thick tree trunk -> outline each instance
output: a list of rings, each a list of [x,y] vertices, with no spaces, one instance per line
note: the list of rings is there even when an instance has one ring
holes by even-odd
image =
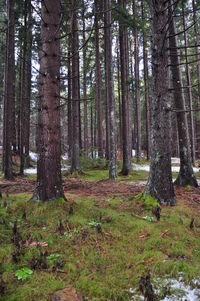
[[[15,0],[8,0],[8,19],[7,42],[7,47],[6,72],[6,77],[5,82],[6,82],[4,110],[5,110],[4,119],[5,117],[4,128],[4,133],[5,135],[3,148],[4,156],[4,175],[6,179],[12,179],[13,175],[12,168],[12,152],[13,130],[13,120],[14,98],[14,64],[15,66],[14,57],[14,35],[15,21],[14,10]]]
[[[129,144],[129,110],[128,93],[129,95],[128,88],[128,79],[130,79],[126,76],[128,75],[127,68],[127,55],[128,57],[127,50],[128,50],[126,46],[127,40],[126,42],[127,29],[123,24],[120,20],[119,29],[119,37],[120,51],[121,73],[121,79],[122,111],[122,132],[123,154],[123,164],[121,174],[124,175],[128,175],[130,171],[131,167],[130,157]],[[125,11],[126,9],[126,2],[123,0],[119,0],[118,4],[122,6]]]
[[[99,28],[98,30],[99,25],[98,22],[99,24],[98,18],[99,20],[99,9],[98,0],[95,0],[95,42],[96,62],[96,90],[97,110],[97,117],[98,137],[98,148],[99,156],[102,157],[103,157],[103,136],[102,117],[102,102],[101,83],[101,77],[100,60],[99,41]]]
[[[61,144],[60,121],[60,38],[60,30],[61,10],[60,12],[61,5],[60,1],[46,0],[41,3],[42,7],[41,11],[42,15],[42,23],[41,32],[42,50],[40,56],[40,99],[39,110],[40,108],[38,123],[39,121],[39,132],[38,130],[39,138],[39,156],[37,166],[37,182],[33,197],[32,199],[44,201],[57,198],[64,197],[61,175],[61,165],[60,161],[61,157]]]
[[[178,177],[175,182],[178,186],[179,185],[183,186],[190,185],[197,187],[198,185],[196,179],[194,175],[192,164],[190,147],[188,125],[187,118],[185,110],[185,99],[182,87],[183,85],[182,80],[182,76],[180,66],[180,54],[178,49],[177,32],[175,22],[173,17],[169,27],[169,36],[170,56],[172,76],[172,80],[174,92],[174,102],[176,109],[180,112],[177,112],[177,121],[179,138],[180,158],[180,169]],[[172,14],[173,2],[171,0],[169,8],[169,16],[173,15]]]
[[[73,127],[72,146],[72,153],[71,168],[71,172],[80,172],[80,137],[79,128],[80,130],[79,123],[79,111],[80,113],[79,107],[80,103],[79,82],[79,64],[78,43],[78,37],[77,10],[77,4],[78,4],[77,0],[72,0],[73,15],[72,18],[72,120]]]
[[[167,23],[168,18],[167,11],[167,2],[164,0],[156,1],[150,0],[151,12],[151,19],[152,43],[151,47],[152,55],[152,91],[151,114],[152,119],[151,126],[151,160],[150,171],[148,181],[144,192],[153,196],[161,203],[172,205],[176,203],[172,180],[171,165],[171,150],[170,146],[171,132],[171,127],[168,109],[171,105],[168,96],[168,67],[167,44],[165,37],[165,33],[162,29]]]
[[[116,132],[115,111],[115,105],[114,90],[113,77],[112,56],[112,46],[111,25],[111,4],[110,0],[104,0],[105,26],[105,33],[106,51],[105,55],[106,65],[107,70],[106,71],[106,75],[107,77],[105,79],[107,83],[107,94],[109,101],[109,115],[110,137],[110,146],[109,167],[109,177],[112,181],[113,180],[117,177],[117,159],[116,138]]]
[[[148,68],[148,59],[147,46],[146,35],[144,31],[143,33],[143,53],[144,71],[144,77],[145,93],[145,97],[146,115],[146,144],[147,160],[151,159],[150,158],[150,106],[149,87]],[[142,20],[145,21],[146,14],[145,13],[144,0],[141,1],[142,16]]]

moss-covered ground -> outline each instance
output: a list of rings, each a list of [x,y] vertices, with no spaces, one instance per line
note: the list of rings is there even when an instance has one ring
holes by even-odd
[[[157,221],[151,210],[151,201],[144,205],[141,199],[136,197],[138,190],[130,194],[110,192],[102,195],[94,190],[90,193],[84,194],[76,193],[76,189],[66,191],[67,202],[61,199],[43,203],[29,202],[32,191],[25,194],[4,194],[0,202],[0,301],[49,301],[55,291],[72,285],[85,296],[85,300],[119,300],[124,301],[132,299],[130,288],[139,290],[139,278],[150,269],[152,278],[163,279],[167,277],[178,278],[181,272],[186,283],[190,283],[191,279],[200,279],[200,202],[197,198],[198,193],[195,189],[195,196],[192,188],[177,190],[177,205],[173,207],[163,207],[161,213],[161,220]],[[85,168],[82,175],[77,178],[83,182],[89,182],[96,187],[101,185],[101,180],[106,181],[108,170],[95,168]],[[142,181],[147,178],[147,173],[139,171],[134,172],[127,178],[119,176],[115,185],[124,185],[125,181],[129,182]],[[19,280],[16,275],[24,268],[28,268],[34,272],[25,279]],[[191,229],[190,224],[193,217],[195,221],[195,227]],[[5,288],[1,296],[2,283]],[[72,180],[76,183],[76,177]],[[112,181],[108,185],[113,186]],[[68,179],[63,179],[67,183]],[[77,191],[82,189],[77,187]],[[150,219],[144,217],[154,217]]]

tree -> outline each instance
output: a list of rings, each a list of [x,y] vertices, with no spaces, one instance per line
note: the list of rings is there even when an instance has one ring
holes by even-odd
[[[99,40],[99,31],[98,27],[99,11],[99,7],[98,2],[99,1],[95,0],[95,43],[96,63],[96,91],[97,109],[97,113],[98,137],[98,146],[99,156],[102,157],[103,155],[103,137],[102,118],[102,106],[101,79],[100,59]]]
[[[39,156],[37,166],[37,181],[35,190],[32,199],[44,201],[56,198],[64,197],[61,175],[61,166],[60,162],[61,152],[60,116],[60,35],[61,5],[60,1],[46,0],[41,2],[41,13],[42,17],[41,32],[40,70],[40,93],[39,97],[40,99],[38,124],[39,128],[39,151]]]
[[[110,0],[104,0],[104,10],[105,18],[104,16],[105,38],[105,45],[106,43],[105,52],[105,64],[106,68],[105,72],[106,88],[106,93],[109,117],[109,127],[110,131],[109,134],[109,144],[110,148],[109,155],[109,178],[113,180],[116,178],[117,174],[117,165],[116,142],[116,134],[115,111],[115,104],[114,93],[113,78],[112,55],[112,47],[111,24],[111,4]]]
[[[145,194],[149,194],[160,201],[158,202],[172,205],[176,202],[172,180],[171,165],[170,136],[170,121],[169,110],[170,104],[168,96],[168,66],[167,43],[164,29],[168,21],[167,7],[168,3],[164,0],[156,1],[150,0],[151,18],[151,22],[152,42],[151,46],[152,56],[152,91],[151,114],[152,118],[151,131],[151,161],[149,177],[145,190]]]
[[[183,89],[182,76],[180,66],[180,55],[178,47],[177,32],[176,24],[172,15],[173,6],[173,2],[171,0],[169,8],[169,16],[171,21],[169,25],[169,37],[170,57],[173,89],[174,95],[174,102],[177,114],[177,121],[179,140],[180,162],[180,169],[179,174],[175,182],[178,185],[184,186],[189,185],[197,187],[198,185],[193,171],[191,155],[189,137],[188,125],[186,113],[185,100]]]
[[[129,124],[129,103],[128,99],[129,95],[128,86],[128,80],[129,80],[128,76],[127,63],[128,58],[127,39],[127,29],[123,22],[125,21],[121,18],[119,21],[119,36],[120,52],[121,74],[121,92],[122,98],[121,96],[122,106],[122,134],[123,156],[123,164],[121,174],[124,175],[128,175],[130,171],[131,167],[130,157],[129,144],[130,143],[129,138],[129,133],[130,129]],[[126,10],[126,1],[122,0],[117,1],[121,7],[125,12]]]
[[[72,18],[72,122],[73,128],[72,133],[72,153],[71,168],[71,172],[80,172],[80,161],[79,132],[80,127],[79,126],[79,111],[80,95],[79,88],[80,90],[79,81],[79,63],[78,42],[78,30],[77,15],[78,1],[76,0],[72,0],[72,7],[73,11]]]
[[[3,161],[3,165],[4,175],[6,179],[12,179],[13,175],[12,168],[12,153],[13,131],[13,119],[14,97],[14,64],[15,66],[14,57],[14,37],[15,19],[14,10],[15,0],[8,0],[8,18],[7,41],[7,46],[6,44],[7,50],[6,56],[5,77],[5,90],[4,113],[4,130],[3,153],[4,154]]]

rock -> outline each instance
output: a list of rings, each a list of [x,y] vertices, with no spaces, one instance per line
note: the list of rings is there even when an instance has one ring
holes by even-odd
[[[58,292],[55,292],[52,298],[52,301],[83,301],[83,299],[80,293],[76,293],[78,292],[73,288],[65,288],[65,289],[57,291]]]

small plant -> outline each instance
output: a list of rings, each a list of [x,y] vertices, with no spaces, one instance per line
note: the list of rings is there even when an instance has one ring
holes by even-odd
[[[15,275],[19,281],[20,280],[23,281],[30,277],[31,277],[31,276],[33,273],[34,272],[30,269],[26,267],[22,269],[16,271]]]
[[[53,261],[60,259],[60,254],[56,253],[55,254],[51,254],[48,256],[47,257],[47,261],[51,262],[55,262]]]
[[[100,225],[100,223],[95,221],[90,221],[88,224],[89,226],[96,227]]]

